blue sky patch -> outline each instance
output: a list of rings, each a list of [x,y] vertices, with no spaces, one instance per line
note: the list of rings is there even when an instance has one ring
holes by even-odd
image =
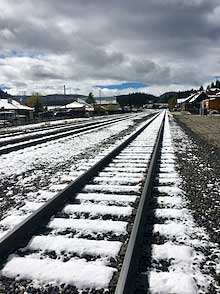
[[[149,85],[139,82],[126,82],[124,83],[119,84],[105,85],[97,85],[94,87],[102,89],[121,90],[130,88],[134,88],[136,89],[145,87],[149,87]]]
[[[8,90],[13,88],[7,85],[1,84],[0,85],[0,89],[4,91],[4,90]]]

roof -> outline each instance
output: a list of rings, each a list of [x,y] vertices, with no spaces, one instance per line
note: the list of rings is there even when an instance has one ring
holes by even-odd
[[[195,101],[202,93],[203,92],[199,92],[197,93],[192,95],[191,100],[190,98],[189,103],[191,103]]]
[[[17,101],[12,99],[9,99],[3,98],[1,99],[0,100],[0,109],[9,110],[24,110],[33,111],[33,108],[29,107],[25,105],[23,105]]]
[[[186,102],[189,98],[188,97],[186,98],[177,99],[177,103],[180,104]]]
[[[80,109],[85,108],[87,110],[94,110],[94,107],[93,106],[89,104],[84,102],[79,102],[75,101],[73,102],[61,107],[61,108],[70,109]]]
[[[213,95],[215,94],[209,95],[208,94],[208,98],[211,99],[219,99],[220,97],[220,93],[216,93],[218,94]]]
[[[208,97],[206,93],[202,91],[199,92],[195,93],[194,93],[187,97],[182,99],[177,99],[177,103],[181,104],[182,103],[186,102],[191,103],[197,100],[200,96],[200,95],[204,94],[206,94],[204,95]]]

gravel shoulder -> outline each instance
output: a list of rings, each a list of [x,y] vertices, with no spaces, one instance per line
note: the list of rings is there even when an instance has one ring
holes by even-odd
[[[177,124],[181,126],[175,135],[175,141],[178,152],[177,155],[179,166],[179,171],[185,180],[183,184],[188,193],[191,204],[198,223],[206,228],[210,235],[212,241],[220,243],[220,232],[218,226],[219,226],[220,216],[219,198],[220,194],[219,190],[220,178],[219,162],[220,156],[220,149],[201,137],[199,133],[194,130],[199,129],[199,122],[206,118],[200,117],[193,117],[188,119],[181,116],[174,116],[175,119],[172,123],[174,127]],[[212,120],[207,117],[207,123],[201,124],[201,129],[206,130],[210,128]],[[220,141],[220,137],[216,137],[216,141]],[[218,124],[217,118],[213,120]]]
[[[219,145],[213,145],[213,141],[218,142],[220,140],[219,131],[218,136],[211,130],[209,135],[212,135],[212,141],[208,140],[208,132],[212,127],[214,125],[213,129],[217,130],[218,123],[220,122],[220,118],[209,118],[189,116],[185,117],[180,115],[178,116],[174,116],[175,119],[171,118],[171,128],[176,151],[177,163],[177,169],[182,181],[179,187],[184,191],[188,207],[191,211],[195,221],[200,229],[204,228],[209,237],[207,250],[203,253],[207,256],[208,264],[207,271],[211,272],[216,284],[218,290],[210,289],[210,293],[220,293],[220,274],[219,269],[214,266],[219,263],[220,253],[220,232],[219,228],[220,218],[220,172],[219,168],[220,150]],[[211,123],[214,121],[215,125]]]

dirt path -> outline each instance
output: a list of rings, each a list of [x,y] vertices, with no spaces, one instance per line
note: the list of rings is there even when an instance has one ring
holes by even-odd
[[[214,146],[216,148],[220,149],[220,116],[208,116],[192,115],[188,115],[181,113],[172,113],[174,117],[180,125],[184,126],[196,135],[201,139],[205,141],[209,144]]]

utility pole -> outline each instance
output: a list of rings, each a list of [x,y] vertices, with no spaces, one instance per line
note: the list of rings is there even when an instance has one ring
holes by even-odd
[[[65,109],[66,107],[66,88],[64,84],[64,97]]]
[[[101,89],[99,89],[99,93],[100,105],[101,107]]]
[[[99,99],[100,101],[99,112],[101,116],[101,89],[99,89]]]

